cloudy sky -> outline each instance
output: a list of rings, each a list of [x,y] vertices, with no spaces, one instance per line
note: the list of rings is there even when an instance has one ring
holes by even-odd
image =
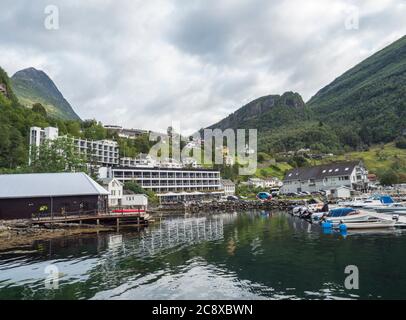
[[[406,34],[406,0],[271,0],[86,0],[34,0],[0,0],[0,65],[11,75],[21,69],[31,66],[44,71],[53,79],[60,90],[83,119],[96,118],[106,124],[117,124],[129,127],[161,130],[179,120],[183,131],[189,133],[220,120],[254,98],[269,94],[281,94],[286,91],[298,91],[306,101],[323,86],[368,56]],[[59,10],[59,30],[48,30],[44,23],[47,15],[44,11],[49,4],[56,5]]]

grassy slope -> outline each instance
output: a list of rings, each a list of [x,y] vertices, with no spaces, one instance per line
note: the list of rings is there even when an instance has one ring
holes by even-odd
[[[340,156],[336,157],[336,160],[345,160],[362,159],[366,166],[368,170],[372,173],[376,173],[380,170],[384,170],[389,168],[397,161],[403,162],[400,171],[406,173],[406,150],[397,148],[394,145],[394,143],[390,143],[383,146],[383,148],[380,146],[375,146],[371,147],[369,151],[361,152],[353,152]]]
[[[396,162],[400,163],[400,167],[399,171],[406,174],[406,149],[400,149],[395,147],[393,142],[385,145],[376,145],[370,148],[370,150],[361,152],[352,152],[328,158],[324,160],[320,161],[315,160],[310,162],[310,165],[317,165],[325,163],[340,161],[359,160],[363,161],[370,173],[377,173],[381,170],[385,170],[391,168]],[[260,178],[273,177],[284,178],[284,173],[292,168],[287,162],[280,162],[273,165],[269,165],[259,164],[255,176]]]

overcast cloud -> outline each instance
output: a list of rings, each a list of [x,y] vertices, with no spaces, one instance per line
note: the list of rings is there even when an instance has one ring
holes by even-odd
[[[260,0],[135,0],[67,0],[37,1],[25,0],[0,0],[0,65],[11,75],[21,69],[31,66],[44,71],[51,77],[82,119],[95,118],[106,124],[118,124],[128,127],[161,130],[170,125],[172,121],[180,121],[183,130],[189,133],[218,121],[252,99],[269,94],[281,94],[286,91],[298,91],[306,101],[325,85],[368,56],[406,34],[406,0],[290,0],[282,1]],[[60,30],[47,30],[44,26],[44,8],[50,4],[58,5],[60,18]],[[347,29],[345,22],[359,12],[359,29]]]

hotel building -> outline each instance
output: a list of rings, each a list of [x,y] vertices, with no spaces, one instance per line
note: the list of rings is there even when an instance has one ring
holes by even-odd
[[[79,154],[83,154],[87,156],[90,164],[104,166],[110,166],[119,165],[119,150],[117,142],[110,140],[88,140],[74,137],[73,140]],[[34,146],[38,147],[47,140],[52,141],[60,138],[58,128],[50,127],[45,128],[31,127],[30,130],[30,159],[29,163],[31,163],[31,146]]]
[[[161,202],[184,201],[211,198],[219,198],[225,193],[221,181],[220,172],[215,170],[201,169],[188,169],[135,167],[134,168],[126,167],[113,167],[111,168],[100,168],[99,174],[101,178],[114,178],[123,183],[130,181],[134,181],[146,190],[150,190],[156,193]]]

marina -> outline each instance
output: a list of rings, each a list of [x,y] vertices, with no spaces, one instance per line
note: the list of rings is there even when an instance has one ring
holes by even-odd
[[[197,299],[400,299],[406,295],[406,276],[399,266],[406,262],[406,230],[397,228],[381,230],[349,230],[347,234],[325,232],[318,224],[312,224],[280,211],[249,211],[232,213],[187,215],[174,215],[139,231],[110,232],[38,241],[31,245],[0,252],[0,298],[29,299],[168,299],[172,300]],[[350,290],[345,287],[345,269],[349,264],[358,266],[360,274],[360,290]],[[44,283],[46,276],[43,271],[50,264],[58,269],[59,290],[47,290]]]

